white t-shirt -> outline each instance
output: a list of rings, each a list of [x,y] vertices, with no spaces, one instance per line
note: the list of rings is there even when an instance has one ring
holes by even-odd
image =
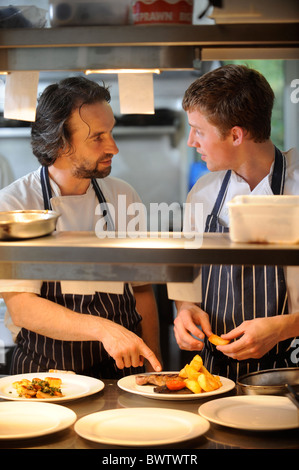
[[[185,215],[184,229],[186,232],[193,231],[203,232],[205,223],[207,216],[211,213],[221,186],[226,171],[208,173],[200,178],[195,184],[190,191],[187,198],[187,208]],[[274,162],[269,173],[251,192],[250,186],[245,180],[232,171],[228,188],[224,202],[219,215],[220,222],[225,226],[229,226],[229,216],[227,203],[238,195],[272,195],[271,185]],[[299,154],[296,149],[292,149],[287,152],[283,152],[286,159],[286,170],[284,192],[285,195],[299,195]],[[299,312],[299,267],[293,266],[284,268],[288,292],[289,301],[288,305],[289,309],[289,313],[295,312]],[[196,203],[203,203],[203,219],[194,216],[193,209]],[[191,214],[187,211],[191,207]]]
[[[56,231],[94,231],[99,216],[97,211],[99,202],[91,183],[85,194],[72,196],[61,196],[60,189],[54,181],[50,179],[52,193],[51,204],[53,210],[61,214],[57,222]],[[40,168],[19,179],[0,191],[0,211],[15,210],[44,210],[44,202],[41,187]],[[103,179],[97,179],[98,183],[107,203],[112,205],[115,211],[115,230],[118,231],[118,206],[126,203],[126,208],[131,204],[141,204],[141,200],[135,190],[125,181],[110,176]],[[82,294],[93,294],[97,292],[122,293],[124,284],[120,282],[74,281],[61,281],[61,288],[63,293]],[[0,292],[25,292],[39,293],[43,282],[39,280],[0,280]]]

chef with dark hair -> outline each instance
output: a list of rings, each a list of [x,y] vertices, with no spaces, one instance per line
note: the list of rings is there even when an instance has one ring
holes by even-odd
[[[54,369],[71,370],[77,373],[103,378],[116,378],[142,371],[146,359],[149,370],[161,370],[159,359],[159,334],[157,309],[151,285],[124,283],[107,283],[87,281],[57,281],[1,280],[1,293],[7,307],[7,323],[15,338],[16,347],[13,355],[11,373],[16,374]],[[112,205],[117,213],[119,195],[124,195],[127,205],[141,202],[133,187],[123,181],[109,176],[113,157],[119,152],[112,134],[115,122],[110,103],[110,94],[107,88],[83,77],[72,77],[47,87],[39,99],[35,121],[32,125],[32,149],[41,166],[35,171],[19,179],[0,192],[0,210],[51,209],[60,213],[56,231],[94,231],[99,217],[97,208],[99,204],[106,206]]]

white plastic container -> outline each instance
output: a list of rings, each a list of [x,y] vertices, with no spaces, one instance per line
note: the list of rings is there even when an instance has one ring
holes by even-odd
[[[299,243],[299,196],[292,196],[282,195],[280,196],[238,196],[234,198],[228,203],[230,223],[230,237],[233,242],[277,243]]]

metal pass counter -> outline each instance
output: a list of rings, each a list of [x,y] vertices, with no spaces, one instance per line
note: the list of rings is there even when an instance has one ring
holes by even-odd
[[[276,264],[286,266],[299,265],[299,244],[282,244],[232,243],[228,234],[204,234],[198,238],[186,237],[180,234],[171,233],[149,234],[143,237],[129,237],[99,238],[92,232],[60,232],[41,238],[19,241],[0,241],[0,279],[84,280],[121,281],[146,281],[154,283],[177,282],[192,282],[197,276],[200,266],[206,264],[216,264],[271,265]]]

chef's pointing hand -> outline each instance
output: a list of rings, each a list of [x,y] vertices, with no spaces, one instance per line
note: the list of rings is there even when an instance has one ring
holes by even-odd
[[[143,366],[144,359],[148,360],[154,371],[158,372],[162,370],[162,366],[154,353],[144,342],[140,337],[120,325],[105,319],[104,328],[101,332],[101,336],[100,341],[102,342],[105,349],[108,353],[115,361],[118,368],[121,369],[131,367],[138,367]]]

